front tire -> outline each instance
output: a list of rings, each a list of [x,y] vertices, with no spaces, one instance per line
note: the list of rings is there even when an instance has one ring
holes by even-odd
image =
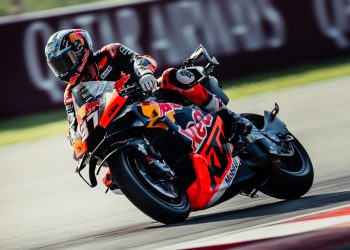
[[[175,183],[168,181],[160,182],[156,180],[148,173],[147,169],[149,166],[142,155],[138,151],[131,147],[127,147],[113,155],[108,161],[111,172],[114,179],[118,184],[121,190],[131,202],[145,214],[154,219],[165,224],[177,223],[186,220],[190,212],[190,204],[186,193],[179,191]]]

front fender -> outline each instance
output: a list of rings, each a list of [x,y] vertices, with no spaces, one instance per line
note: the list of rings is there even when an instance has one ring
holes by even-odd
[[[131,138],[133,139],[129,139],[120,143],[120,145],[119,145],[106,155],[104,159],[102,160],[101,165],[106,162],[109,158],[115,154],[120,150],[121,150],[126,147],[130,146],[134,148],[146,156],[147,156],[147,152],[146,150],[147,144],[145,140],[138,138]]]

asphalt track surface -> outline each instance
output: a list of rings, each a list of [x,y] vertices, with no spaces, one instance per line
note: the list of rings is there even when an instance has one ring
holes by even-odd
[[[280,118],[286,122],[289,128],[307,149],[313,162],[315,171],[315,180],[312,189],[301,199],[289,201],[281,201],[262,194],[256,199],[239,196],[210,209],[192,213],[187,221],[177,224],[166,226],[152,220],[140,212],[123,196],[118,196],[111,193],[105,194],[101,185],[97,188],[91,189],[74,173],[75,163],[71,158],[71,151],[64,136],[52,138],[0,148],[0,249],[129,249],[151,249],[158,248],[171,249],[173,245],[225,232],[241,232],[258,225],[350,203],[350,79],[344,78],[301,88],[285,90],[271,94],[263,95],[232,102],[229,106],[239,112],[249,112],[261,114],[264,109],[272,109],[275,101],[281,106]]]

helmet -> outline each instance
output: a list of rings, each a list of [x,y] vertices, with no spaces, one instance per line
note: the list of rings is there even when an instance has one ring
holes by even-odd
[[[80,29],[69,29],[67,30],[62,30],[55,33],[50,37],[45,47],[45,51],[47,62],[54,74],[60,79],[69,83],[73,85],[80,81],[81,77],[87,69],[92,60],[93,54],[92,46],[92,42],[90,37],[87,31]]]

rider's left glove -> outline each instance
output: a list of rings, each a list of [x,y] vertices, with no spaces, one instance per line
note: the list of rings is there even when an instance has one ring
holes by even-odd
[[[155,78],[153,74],[148,74],[144,75],[140,78],[139,83],[143,91],[151,91],[157,88],[157,79]]]

